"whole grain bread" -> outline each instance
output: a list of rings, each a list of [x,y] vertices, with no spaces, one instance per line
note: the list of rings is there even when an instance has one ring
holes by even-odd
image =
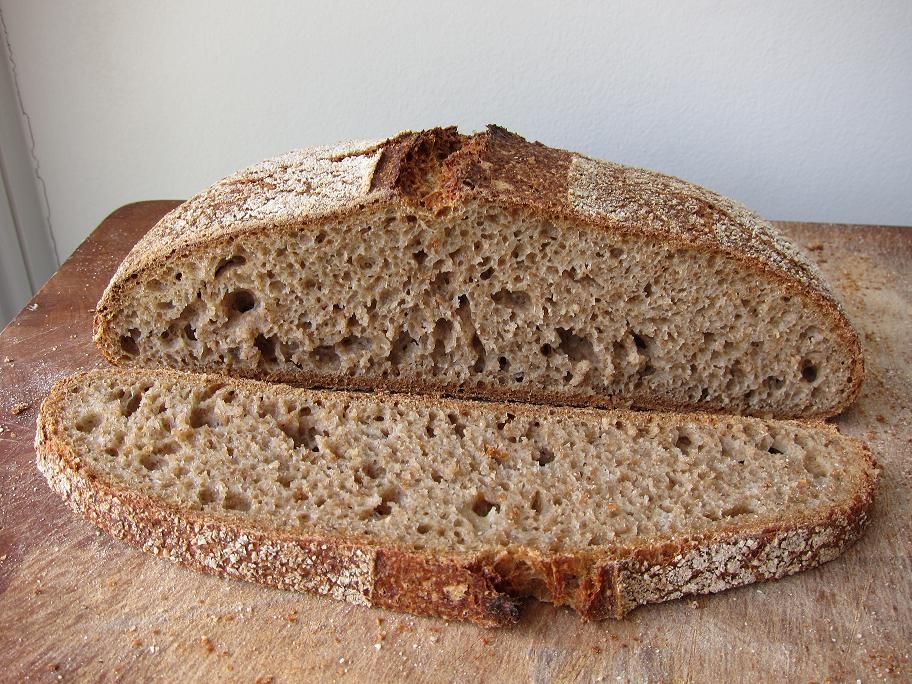
[[[40,409],[36,442],[39,466],[53,490],[96,525],[144,550],[205,572],[296,590],[310,591],[357,603],[495,626],[513,622],[523,596],[572,606],[586,619],[619,618],[636,606],[785,576],[833,559],[858,537],[868,520],[877,469],[865,446],[823,423],[694,414],[690,415],[484,403],[413,396],[314,391],[220,376],[149,370],[100,370],[58,382]]]
[[[784,417],[830,416],[848,406],[861,387],[863,364],[858,337],[815,267],[761,218],[730,199],[679,179],[532,143],[495,125],[468,137],[450,127],[403,133],[385,140],[307,149],[269,160],[222,180],[165,216],[125,259],[96,308],[95,340],[111,363],[135,367],[170,367],[337,388],[394,390],[559,404],[715,411]]]

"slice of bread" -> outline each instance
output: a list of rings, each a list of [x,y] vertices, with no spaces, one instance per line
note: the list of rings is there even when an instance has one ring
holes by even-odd
[[[169,367],[336,388],[393,390],[558,404],[714,411],[776,417],[820,417],[836,414],[854,400],[863,377],[859,339],[815,268],[766,222],[732,200],[678,179],[531,143],[496,126],[470,137],[447,128],[402,134],[384,141],[308,149],[262,163],[221,181],[168,214],[129,254],[97,306],[95,340],[111,363],[135,367]]]
[[[58,382],[41,408],[36,439],[39,466],[53,489],[96,525],[148,551],[205,572],[296,590],[312,591],[353,602],[494,626],[513,622],[522,596],[571,605],[586,619],[619,618],[636,606],[785,576],[833,559],[861,534],[872,504],[875,465],[865,446],[823,423],[694,414],[690,415],[485,403],[412,396],[313,391],[219,376],[149,370],[102,370]]]

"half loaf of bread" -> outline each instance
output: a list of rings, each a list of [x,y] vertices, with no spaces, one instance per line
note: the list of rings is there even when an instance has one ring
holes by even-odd
[[[485,131],[468,137],[451,128],[403,133],[387,140],[308,149],[266,161],[221,181],[168,214],[128,255],[97,307],[95,340],[111,363],[135,367],[169,367],[336,388],[394,390],[558,404],[700,410],[783,417],[830,416],[849,405],[859,388],[864,370],[858,338],[815,268],[765,221],[730,199],[679,179],[532,143],[493,125]]]
[[[782,577],[833,559],[859,536],[869,516],[876,470],[865,447],[827,424],[700,414],[687,415],[487,403],[409,396],[314,391],[220,376],[158,371],[103,370],[72,377],[56,384],[40,411],[36,441],[38,464],[53,489],[96,525],[146,550],[202,571],[294,590],[311,591],[362,604],[495,626],[513,622],[522,596],[571,605],[586,619],[619,618],[635,606]]]

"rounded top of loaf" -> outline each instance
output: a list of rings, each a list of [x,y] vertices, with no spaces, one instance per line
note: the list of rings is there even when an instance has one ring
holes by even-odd
[[[840,309],[816,268],[769,223],[739,203],[703,187],[661,173],[600,160],[531,142],[496,125],[469,136],[459,134],[454,127],[402,132],[390,138],[373,141],[352,141],[294,151],[259,163],[223,179],[168,213],[130,252],[112,281],[112,286],[139,271],[198,245],[224,241],[242,233],[315,224],[379,203],[405,203],[424,210],[458,209],[460,205],[479,200],[621,232],[647,234],[670,243],[721,251],[804,286],[816,297]]]

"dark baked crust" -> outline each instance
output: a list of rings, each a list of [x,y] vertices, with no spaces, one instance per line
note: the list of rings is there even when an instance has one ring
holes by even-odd
[[[465,556],[416,551],[371,539],[305,533],[257,526],[241,519],[179,508],[117,485],[86,466],[68,442],[60,408],[72,388],[86,380],[83,373],[57,383],[39,411],[36,439],[37,463],[53,491],[62,496],[73,509],[104,530],[148,552],[204,572],[296,591],[314,592],[353,603],[451,619],[469,620],[486,627],[508,625],[517,619],[519,598],[531,595],[574,608],[586,619],[621,618],[636,606],[696,594],[711,593],[765,579],[780,578],[832,560],[859,537],[869,520],[876,474],[875,464],[865,445],[855,441],[860,478],[852,500],[825,512],[802,517],[730,525],[712,534],[673,536],[576,554],[550,553],[521,546]],[[639,423],[657,419],[649,414],[631,413],[627,419]],[[134,371],[94,371],[122,376],[127,380],[135,377]],[[287,386],[274,386],[276,396],[297,391]],[[220,377],[217,381],[242,385],[251,381]],[[436,402],[429,398],[405,397],[405,401]],[[835,431],[834,427],[819,422],[817,429]],[[188,383],[207,379],[187,374]],[[148,373],[180,375],[172,371],[142,371]],[[701,419],[712,422],[722,419],[707,414]],[[509,409],[535,411],[533,406]]]
[[[554,220],[570,220],[582,226],[628,234],[645,234],[662,241],[725,254],[765,277],[778,281],[784,293],[801,297],[840,338],[851,367],[850,379],[839,402],[803,417],[827,417],[843,411],[858,396],[865,371],[859,338],[814,266],[777,233],[770,224],[737,203],[704,188],[662,174],[596,160],[526,140],[498,126],[492,126],[472,136],[459,135],[453,127],[402,133],[388,140],[307,150],[266,162],[227,178],[170,212],[133,249],[115,275],[96,309],[94,339],[107,359],[115,364],[126,363],[112,319],[129,290],[142,283],[145,275],[166,262],[201,249],[216,248],[246,235],[275,231],[298,232],[359,212],[381,210],[400,203],[430,213],[460,208],[470,202],[484,202]],[[650,396],[573,396],[532,389],[458,386],[393,379],[365,381],[356,377],[297,373],[251,374],[252,377],[347,389],[378,389],[606,407],[632,405],[641,408],[681,410],[694,407],[659,401]],[[725,405],[701,405],[706,410],[726,411]],[[224,369],[212,365],[198,369],[217,373]],[[251,198],[262,200],[250,207]]]

